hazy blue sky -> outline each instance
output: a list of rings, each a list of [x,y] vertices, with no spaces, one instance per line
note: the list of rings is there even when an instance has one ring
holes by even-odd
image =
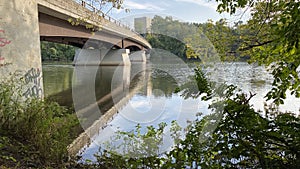
[[[152,16],[157,14],[159,15],[172,16],[177,19],[189,22],[199,22],[197,23],[205,22],[209,19],[216,21],[222,18],[228,18],[230,23],[236,22],[241,16],[230,16],[227,14],[220,14],[216,12],[217,4],[214,0],[208,1],[210,0],[150,0],[124,0],[124,7],[131,11],[127,13],[123,10],[113,10],[108,14],[117,19],[122,19],[126,18],[127,22],[131,22],[129,18],[133,18],[139,16]],[[247,14],[241,19],[246,20]],[[243,10],[238,14],[241,14]]]

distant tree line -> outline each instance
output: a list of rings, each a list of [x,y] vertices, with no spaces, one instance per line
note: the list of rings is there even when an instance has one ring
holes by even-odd
[[[222,19],[214,23],[212,20],[209,20],[205,23],[193,23],[181,22],[170,17],[169,16],[164,18],[160,16],[155,16],[152,21],[151,33],[146,35],[146,38],[152,46],[154,48],[158,48],[170,51],[172,53],[186,60],[200,60],[204,61],[207,60],[216,59],[216,57],[221,58],[222,61],[236,61],[245,60],[249,59],[249,56],[241,53],[238,50],[242,43],[241,39],[242,33],[244,33],[241,29],[242,22],[237,22],[233,27],[229,27],[225,19]]]
[[[64,44],[55,43],[51,42],[42,41],[41,44],[41,49],[42,61],[65,61],[70,62],[68,61],[73,61],[75,55],[75,51],[76,47]]]

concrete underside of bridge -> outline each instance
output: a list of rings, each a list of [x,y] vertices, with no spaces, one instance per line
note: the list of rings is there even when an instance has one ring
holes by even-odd
[[[39,12],[39,29],[41,40],[54,42],[67,44],[75,46],[82,48],[96,47],[100,47],[104,46],[108,48],[115,46],[122,48],[129,48],[134,46],[140,49],[140,50],[144,48],[143,46],[136,43],[128,39],[126,39],[102,30],[94,32],[90,29],[88,29],[83,25],[72,25],[69,21],[54,17],[44,13]]]

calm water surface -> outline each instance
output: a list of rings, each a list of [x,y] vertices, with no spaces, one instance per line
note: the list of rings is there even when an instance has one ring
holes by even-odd
[[[91,136],[90,141],[79,148],[84,159],[94,159],[93,154],[97,152],[99,148],[99,144],[106,142],[117,130],[129,131],[135,128],[138,123],[143,127],[151,125],[157,126],[160,122],[165,122],[169,124],[174,120],[178,121],[178,124],[183,127],[187,127],[187,121],[192,121],[196,119],[196,115],[199,111],[205,114],[211,113],[208,107],[208,102],[204,102],[197,99],[184,99],[178,94],[173,93],[176,88],[188,80],[186,75],[193,75],[193,65],[191,69],[187,65],[170,63],[161,64],[157,63],[148,63],[147,65],[139,64],[134,64],[128,68],[113,66],[99,67],[95,68],[95,76],[89,77],[88,72],[80,71],[73,78],[73,73],[76,72],[76,68],[72,66],[48,65],[43,66],[45,92],[45,96],[57,101],[62,105],[69,106],[73,106],[72,92],[75,90],[82,100],[81,108],[83,109],[93,102],[84,96],[94,92],[96,100],[99,104],[98,108],[100,113],[96,113],[93,111],[88,112],[83,115],[88,120],[83,124],[85,129],[92,125],[94,121],[101,117],[106,111],[111,109],[116,103],[122,103],[117,108],[117,113],[110,119],[106,123],[104,127],[99,128],[98,132]],[[234,84],[246,92],[250,91],[257,94],[251,101],[255,109],[262,110],[264,105],[264,96],[271,87],[272,78],[263,67],[252,65],[246,63],[238,62],[236,63],[226,63],[213,65],[204,69],[211,80],[221,83]],[[285,103],[280,109],[299,113],[300,100],[289,95]],[[170,139],[166,138],[164,144],[161,148],[161,151],[167,151],[172,144]],[[95,87],[92,91],[88,91],[90,85]],[[72,80],[74,85],[72,88]]]

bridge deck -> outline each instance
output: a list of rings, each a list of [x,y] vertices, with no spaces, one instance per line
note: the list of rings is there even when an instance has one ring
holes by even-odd
[[[83,2],[85,1],[77,0],[77,2],[70,0],[68,1],[64,0],[38,0],[38,4],[39,12],[61,19],[68,21],[72,20],[75,21],[78,19],[82,22],[88,26],[93,26],[98,27],[100,31],[112,35],[117,36],[123,39],[127,39],[132,41],[145,47],[146,48],[151,48],[151,45],[141,36],[137,33],[127,27],[123,25],[118,21],[108,16],[103,14],[101,11],[97,10],[86,3],[84,3],[84,7],[79,1]]]

